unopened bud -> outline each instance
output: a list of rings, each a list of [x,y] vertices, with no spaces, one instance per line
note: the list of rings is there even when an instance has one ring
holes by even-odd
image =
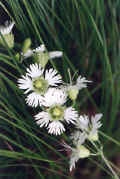
[[[18,52],[15,56],[16,61],[20,62],[20,54]]]
[[[1,36],[0,38],[0,44],[4,46],[5,46],[5,44],[4,40],[5,40],[9,48],[13,48],[14,46],[14,35],[11,33],[3,35],[4,41]]]
[[[24,55],[26,52],[27,52],[31,45],[31,40],[32,39],[28,38],[24,41],[22,51]]]
[[[33,54],[34,60],[35,62],[40,64],[42,68],[43,67],[44,68],[48,62],[49,58],[50,58],[48,53],[47,52],[43,53],[44,52],[38,52],[40,53],[35,53]]]
[[[74,101],[74,99],[75,101],[78,95],[79,91],[78,89],[74,87],[70,87],[70,89],[68,91],[68,95],[70,99]]]
[[[98,132],[97,132],[93,134],[89,134],[88,139],[92,141],[97,141],[99,139],[98,134]]]
[[[79,158],[86,158],[90,156],[90,152],[87,148],[82,145],[78,146],[77,146]]]

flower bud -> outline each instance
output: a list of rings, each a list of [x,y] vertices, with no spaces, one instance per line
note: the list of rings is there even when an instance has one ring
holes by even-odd
[[[31,45],[31,39],[29,38],[27,38],[24,42],[22,50],[23,54],[25,54],[27,52]]]
[[[86,158],[90,156],[90,152],[87,148],[82,145],[81,145],[77,146],[77,147],[79,158]]]
[[[40,64],[42,65],[40,66],[44,68],[48,62],[49,58],[50,58],[48,53],[47,52],[43,53],[44,52],[40,52],[38,53],[34,53],[33,55],[35,62]]]
[[[97,132],[93,134],[89,134],[88,139],[92,141],[97,141],[99,139],[98,134],[98,132]]]
[[[68,95],[70,99],[74,101],[74,99],[75,101],[78,95],[79,91],[78,89],[74,87],[70,87],[70,89],[68,91]]]
[[[15,57],[16,61],[20,62],[20,54],[18,53],[16,53]]]
[[[11,33],[3,35],[4,41],[1,36],[0,38],[0,44],[4,46],[5,46],[5,44],[4,40],[5,40],[9,48],[13,48],[14,46],[14,35]]]

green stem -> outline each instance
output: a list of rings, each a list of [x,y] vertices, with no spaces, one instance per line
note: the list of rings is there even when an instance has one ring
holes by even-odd
[[[103,160],[111,172],[112,172],[113,176],[114,179],[119,179],[119,177],[118,176],[109,163],[109,162],[105,157],[102,151],[101,152],[101,156]]]
[[[118,175],[116,173],[111,166],[109,162],[104,155],[103,151],[103,147],[98,146],[101,148],[99,149],[96,144],[92,141],[90,141],[95,148],[101,156],[101,157],[105,163],[107,167],[108,167],[112,174],[114,179],[119,179]],[[99,140],[98,143],[100,144]]]

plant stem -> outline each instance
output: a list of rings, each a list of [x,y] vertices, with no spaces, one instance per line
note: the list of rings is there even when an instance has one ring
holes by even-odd
[[[115,179],[119,179],[118,175],[116,173],[111,166],[109,162],[104,155],[103,151],[103,147],[100,147],[101,149],[98,148],[96,144],[92,141],[90,141],[96,149],[101,156],[101,158],[102,158],[106,165],[109,169],[113,175],[113,178]]]
[[[112,173],[114,178],[115,179],[119,179],[118,175],[116,173],[112,168],[109,163],[109,162],[105,157],[102,151],[101,152],[101,156],[105,163]]]

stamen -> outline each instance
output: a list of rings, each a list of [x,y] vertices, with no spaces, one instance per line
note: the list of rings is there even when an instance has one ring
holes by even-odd
[[[64,112],[64,108],[60,106],[56,106],[52,107],[49,111],[49,115],[50,114],[53,120],[61,120],[63,118]]]
[[[48,86],[48,82],[49,81],[45,80],[42,76],[36,79],[34,79],[33,84],[34,90],[39,93],[43,95],[47,90],[49,85]]]

